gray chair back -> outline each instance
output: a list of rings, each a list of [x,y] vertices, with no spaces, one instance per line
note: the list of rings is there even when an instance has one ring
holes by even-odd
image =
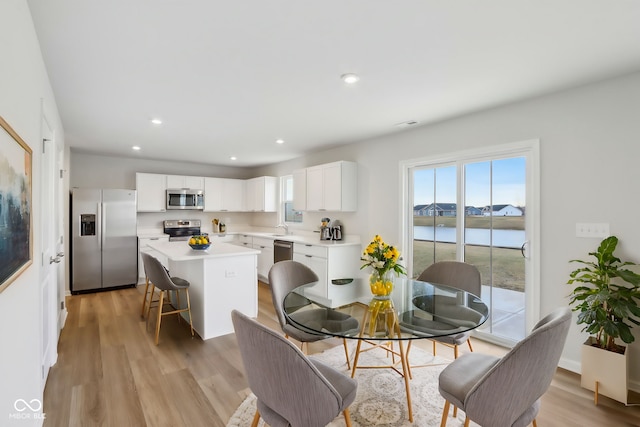
[[[550,385],[560,359],[571,321],[571,310],[566,307],[556,310],[539,321],[529,336],[522,340],[510,351],[471,388],[464,399],[464,410],[473,421],[481,425],[494,426],[512,426],[519,419],[528,424],[536,416],[526,417],[527,411],[537,412],[538,399],[546,392]]]
[[[426,268],[419,276],[416,280],[436,283],[454,287],[471,293],[479,297],[481,293],[481,276],[479,270],[473,265],[467,263],[456,261],[441,261],[433,264]]]
[[[147,253],[141,251],[141,254],[143,261],[145,272],[150,282],[157,288],[164,291],[182,290],[188,287],[188,282],[181,279],[176,283],[174,282],[158,259]]]
[[[275,263],[271,268],[268,274],[274,308],[278,317],[279,322],[284,331],[286,330],[287,320],[284,313],[283,301],[287,294],[297,287],[318,281],[318,276],[308,267],[296,261],[290,260],[286,260]]]
[[[307,357],[294,345],[279,334],[234,309],[232,316],[236,336],[250,388],[258,400],[257,406],[263,419],[271,426],[288,425],[296,427],[317,427],[324,426],[330,422],[352,402],[355,397],[356,384],[352,379],[340,374],[335,387]],[[323,369],[339,373],[324,364]],[[344,399],[339,390],[345,394]]]

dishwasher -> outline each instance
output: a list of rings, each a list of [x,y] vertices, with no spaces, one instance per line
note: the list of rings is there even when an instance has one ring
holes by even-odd
[[[274,264],[280,261],[289,260],[293,260],[293,242],[280,240],[274,240]]]

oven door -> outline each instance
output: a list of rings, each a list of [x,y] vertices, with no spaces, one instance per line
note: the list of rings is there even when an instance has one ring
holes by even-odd
[[[166,210],[203,210],[204,204],[204,195],[202,190],[174,189],[166,189]]]

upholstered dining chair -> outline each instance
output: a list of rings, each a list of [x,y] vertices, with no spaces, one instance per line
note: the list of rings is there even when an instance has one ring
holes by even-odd
[[[481,276],[479,270],[474,266],[467,263],[455,261],[441,261],[433,264],[426,268],[419,276],[416,280],[452,286],[480,297],[481,293]],[[470,338],[470,332],[464,332],[456,334],[433,338],[433,354],[436,355],[436,341],[454,348],[454,357],[457,358],[459,354],[458,346],[467,343],[471,352],[473,350]]]
[[[470,420],[483,426],[502,427],[524,427],[532,423],[536,427],[536,417],[540,407],[540,399],[550,385],[561,355],[571,322],[571,309],[564,307],[555,310],[539,321],[530,334],[521,341],[502,358],[478,353],[468,353],[455,360],[442,371],[439,377],[439,392],[446,400],[442,416],[441,427],[446,427],[450,403],[466,412],[465,427],[468,427]]]
[[[194,336],[190,305],[189,290],[190,283],[186,280],[176,277],[170,277],[167,271],[163,266],[158,259],[147,253],[141,252],[144,265],[145,273],[151,286],[151,293],[149,299],[149,304],[147,310],[147,318],[151,309],[151,302],[156,288],[160,289],[160,294],[157,306],[157,316],[155,336],[155,344],[158,345],[161,322],[162,316],[177,314],[184,312],[188,312],[191,335]],[[186,295],[186,308],[179,308],[169,311],[163,312],[165,297],[171,291],[175,291],[177,295],[179,291],[184,291]],[[180,305],[178,299],[178,306]]]
[[[268,276],[274,308],[281,327],[287,338],[293,338],[301,343],[301,349],[304,353],[304,346],[306,342],[308,351],[308,343],[330,338],[329,336],[309,333],[303,331],[290,324],[285,314],[283,305],[285,297],[295,288],[318,281],[318,276],[309,268],[303,264],[292,260],[276,262],[270,270]],[[306,309],[294,314],[299,316],[304,322],[313,321],[319,325],[323,325],[326,330],[335,332],[352,330],[357,332],[359,323],[356,319],[349,315],[325,308],[316,308],[312,309]],[[346,339],[342,339],[348,367],[350,369],[350,359]],[[301,296],[301,306],[305,306],[309,303]]]
[[[311,358],[307,358],[295,345],[279,334],[236,310],[232,310],[232,320],[249,385],[256,398],[257,409],[251,427],[256,427],[261,416],[270,427],[324,427],[342,412],[347,427],[351,426],[349,406],[355,399],[357,390],[357,382],[331,367]]]

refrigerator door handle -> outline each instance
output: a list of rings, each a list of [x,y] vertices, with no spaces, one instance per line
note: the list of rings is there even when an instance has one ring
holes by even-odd
[[[102,203],[98,203],[97,205],[98,219],[98,235],[99,249],[101,250],[103,249],[104,229],[104,208]]]

